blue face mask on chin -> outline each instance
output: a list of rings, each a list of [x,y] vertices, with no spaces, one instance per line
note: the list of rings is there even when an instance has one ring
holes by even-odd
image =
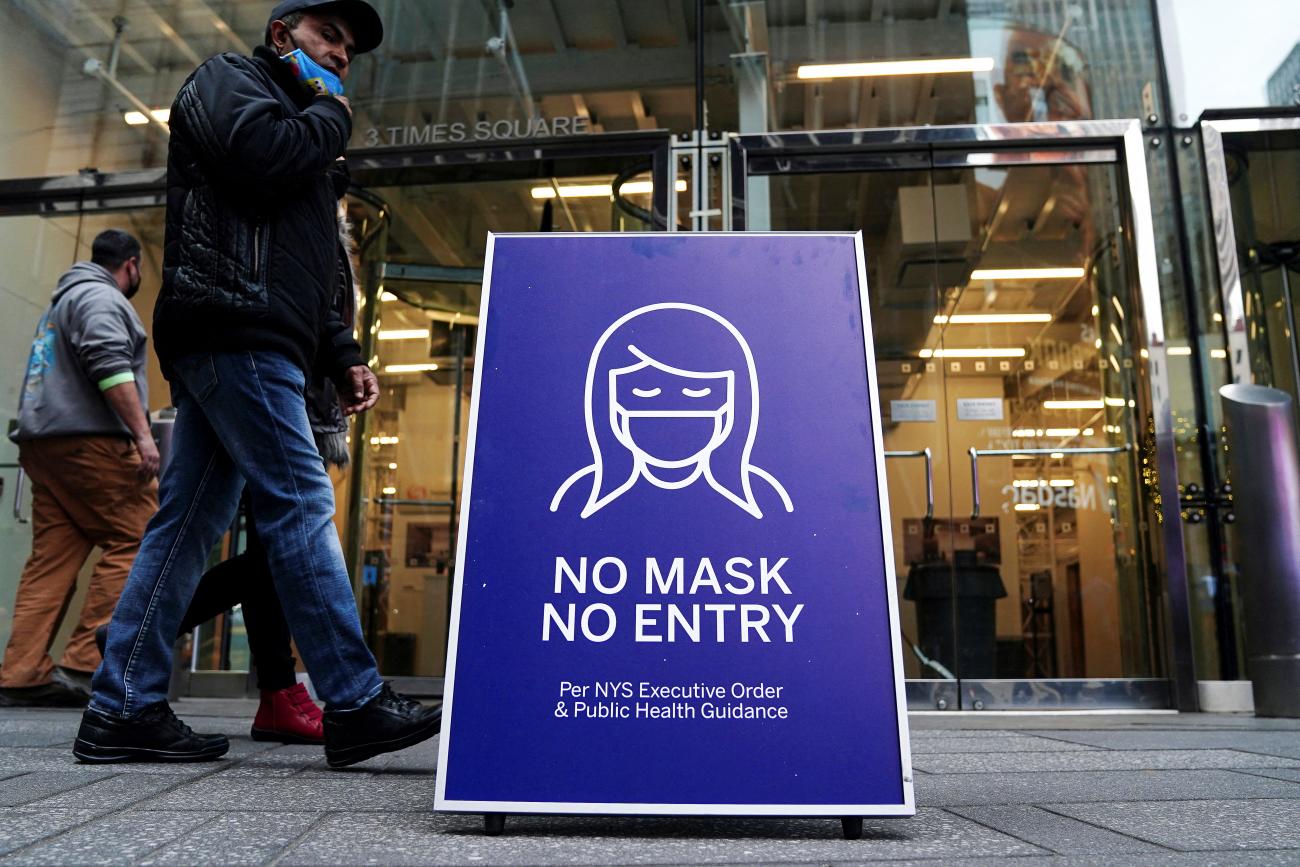
[[[326,94],[340,97],[344,92],[343,84],[337,75],[314,61],[301,49],[296,49],[280,58],[293,69],[296,78],[308,88],[318,94]]]

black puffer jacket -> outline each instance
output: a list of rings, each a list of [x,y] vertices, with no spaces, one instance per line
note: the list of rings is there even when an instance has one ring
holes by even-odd
[[[341,248],[337,226],[337,204],[349,184],[345,163],[339,162],[352,131],[346,107],[332,97],[310,97],[275,54],[260,46],[251,58],[226,53],[207,60],[186,80],[173,104],[167,176],[167,214],[162,289],[154,314],[154,340],[165,374],[173,360],[192,353],[267,349],[284,353],[308,372],[322,362],[332,377],[362,362],[358,346],[334,305],[339,286]]]

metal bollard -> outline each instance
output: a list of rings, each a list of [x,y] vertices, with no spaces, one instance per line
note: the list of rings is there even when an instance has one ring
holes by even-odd
[[[1291,397],[1282,390],[1236,383],[1220,389],[1228,435],[1230,473],[1235,487],[1234,508],[1238,516],[1238,560],[1242,579],[1248,664],[1257,716],[1300,717],[1300,458]]]

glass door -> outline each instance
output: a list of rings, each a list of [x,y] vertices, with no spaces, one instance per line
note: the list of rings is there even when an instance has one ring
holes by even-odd
[[[585,152],[556,147],[548,159],[536,159],[536,148],[521,149],[514,159],[471,158],[471,153],[437,155],[439,164],[412,170],[407,156],[394,160],[395,167],[370,164],[353,174],[366,185],[350,198],[350,212],[361,240],[360,276],[365,299],[360,318],[365,351],[381,381],[381,401],[353,429],[354,472],[350,481],[340,480],[340,505],[347,502],[344,541],[353,564],[364,631],[385,677],[403,679],[403,687],[418,694],[439,694],[444,669],[462,475],[488,232],[642,231],[666,228],[672,211],[666,181],[668,139],[661,136],[662,151],[601,152],[599,145]]]
[[[1201,122],[1220,271],[1234,381],[1267,385],[1290,393],[1300,422],[1300,290],[1300,185],[1300,109],[1279,109],[1259,117],[1235,116],[1228,113],[1206,113]]]
[[[1164,545],[1149,532],[1159,503],[1148,352],[1142,348],[1146,317],[1133,247],[1133,214],[1120,149],[1061,141],[1031,149],[990,148],[980,142],[898,150],[898,131],[889,131],[879,148],[864,147],[860,132],[839,148],[826,136],[767,136],[748,150],[742,138],[732,149],[735,188],[747,194],[755,180],[773,230],[861,230],[864,236],[886,454],[909,701],[914,708],[1127,707],[1169,706],[1160,577]],[[784,137],[791,147],[774,153],[774,141]],[[744,199],[732,217],[745,224]]]

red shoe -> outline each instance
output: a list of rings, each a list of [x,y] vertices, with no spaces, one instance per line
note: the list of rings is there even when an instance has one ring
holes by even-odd
[[[288,744],[320,744],[324,742],[323,727],[323,713],[312,700],[304,685],[299,683],[291,687],[276,691],[262,691],[260,704],[251,729],[251,739],[258,741],[276,741]]]

